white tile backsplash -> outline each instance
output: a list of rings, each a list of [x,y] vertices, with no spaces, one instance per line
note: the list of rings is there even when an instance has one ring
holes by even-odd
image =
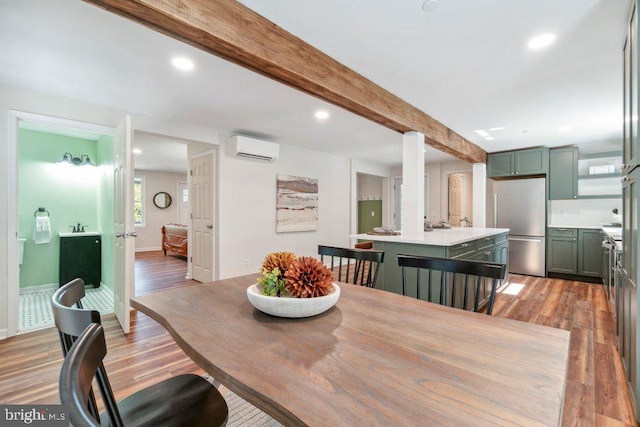
[[[615,207],[622,214],[622,199],[585,199],[583,200],[554,200],[549,202],[548,224],[555,226],[598,226],[604,223],[610,223],[614,220],[612,211]]]

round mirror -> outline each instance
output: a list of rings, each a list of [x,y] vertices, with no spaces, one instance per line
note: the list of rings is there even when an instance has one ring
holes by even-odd
[[[170,206],[172,202],[172,198],[171,197],[168,193],[164,192],[159,192],[154,195],[153,200],[154,205],[160,209],[164,209]]]

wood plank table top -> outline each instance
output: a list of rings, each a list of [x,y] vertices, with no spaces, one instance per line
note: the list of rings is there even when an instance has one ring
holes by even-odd
[[[560,425],[568,358],[569,335],[567,331],[454,309],[375,289],[344,284],[337,304],[326,313],[307,319],[286,319],[269,316],[253,308],[246,297],[246,288],[256,282],[256,274],[139,296],[131,299],[132,306],[161,323],[181,347],[197,364],[230,389],[286,425],[395,425],[492,425]]]

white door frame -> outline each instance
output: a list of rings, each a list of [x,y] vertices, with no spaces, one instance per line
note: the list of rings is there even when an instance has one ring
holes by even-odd
[[[193,201],[193,189],[192,164],[194,159],[206,156],[213,156],[213,170],[214,184],[212,187],[213,192],[212,199],[213,206],[212,209],[213,217],[212,262],[213,281],[219,279],[218,259],[219,235],[218,229],[219,225],[218,198],[219,166],[219,153],[217,147],[212,149],[194,154],[189,157],[189,171],[187,177],[187,183],[189,191],[188,208],[189,215],[188,230],[188,241],[193,243],[193,217],[192,215],[193,209],[192,205]],[[187,257],[188,263],[188,267],[186,279],[192,279],[193,267],[192,262],[193,256],[192,252],[194,245],[189,244]]]
[[[6,335],[0,330],[0,339],[16,335],[18,328],[19,304],[18,231],[18,142],[19,121],[27,121],[82,130],[105,135],[113,135],[114,128],[100,125],[15,110],[8,110],[8,133],[7,150],[8,180],[7,185],[8,189],[7,212],[7,228],[8,232],[6,245],[8,278],[5,290],[0,283],[0,293],[6,297],[7,305],[7,326]]]

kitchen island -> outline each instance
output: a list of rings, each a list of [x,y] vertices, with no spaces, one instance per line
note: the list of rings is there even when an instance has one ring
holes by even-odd
[[[462,228],[454,227],[450,229],[436,229],[432,231],[408,235],[381,235],[361,234],[351,235],[350,238],[373,241],[373,249],[385,252],[385,259],[381,267],[375,288],[402,294],[402,276],[401,269],[397,263],[397,254],[439,257],[443,258],[473,260],[502,263],[507,264],[508,272],[508,235],[509,229],[497,228]],[[408,280],[407,294],[411,296],[416,296],[415,280]],[[433,292],[431,301],[436,301],[439,297],[439,292]],[[420,299],[428,300],[426,295],[420,295]],[[439,276],[434,275],[434,280],[439,280]],[[507,282],[506,277],[501,286]]]

